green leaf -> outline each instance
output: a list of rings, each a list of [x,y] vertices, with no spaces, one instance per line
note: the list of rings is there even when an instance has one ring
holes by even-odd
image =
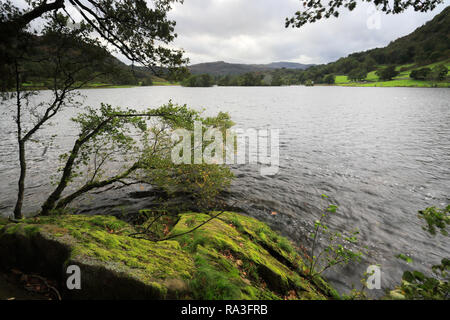
[[[401,259],[407,262],[408,263],[412,263],[413,261],[413,259],[403,254],[399,254],[395,257]]]
[[[413,271],[413,274],[416,279],[420,281],[423,281],[425,278],[425,276],[423,275],[424,274],[418,271]]]
[[[405,281],[409,282],[413,282],[415,279],[414,275],[409,271],[405,271],[403,274],[402,279]]]
[[[330,205],[327,209],[328,212],[334,213],[336,212],[338,207],[335,205]]]

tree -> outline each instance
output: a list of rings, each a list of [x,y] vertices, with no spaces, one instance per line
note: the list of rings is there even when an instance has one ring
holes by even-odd
[[[27,1],[28,7],[21,10],[7,1],[0,3],[0,81],[3,97],[16,108],[15,120],[17,125],[20,172],[18,184],[18,196],[14,211],[15,218],[21,218],[27,169],[26,143],[36,140],[34,136],[67,105],[79,106],[76,90],[100,76],[106,74],[115,69],[114,64],[108,63],[108,51],[111,47],[119,51],[134,63],[139,63],[146,66],[156,73],[166,70],[170,75],[185,74],[177,68],[186,62],[182,56],[182,51],[172,49],[165,47],[177,36],[174,32],[175,22],[167,19],[167,12],[174,0],[154,0],[150,6],[143,0],[101,0],[97,1],[55,0],[50,3],[46,1]],[[32,91],[24,91],[23,82],[32,78],[32,72],[54,93],[51,100],[33,104],[30,98],[37,93]],[[81,13],[82,21],[76,24],[65,8],[69,5],[74,7]],[[40,19],[43,29],[30,33],[30,22]],[[109,46],[92,37],[93,32],[97,33]],[[37,43],[40,50],[33,50]],[[15,92],[9,93],[13,87]]]
[[[338,17],[342,7],[351,11],[356,7],[358,0],[334,0],[328,1],[320,0],[302,1],[302,10],[295,12],[294,16],[290,18],[286,18],[285,25],[287,27],[299,28],[308,23],[313,23],[322,19],[327,19],[331,17]],[[377,6],[377,9],[387,14],[398,14],[403,12],[409,8],[413,8],[415,11],[424,12],[431,11],[439,4],[443,2],[442,0],[420,0],[416,1],[410,0],[398,0],[394,1],[384,0],[366,0],[363,2],[370,2]]]
[[[334,84],[335,82],[335,75],[331,74],[329,74],[324,77],[323,82],[327,84]]]
[[[283,83],[280,75],[278,74],[276,74],[272,76],[271,82],[271,86],[281,86]]]
[[[213,86],[214,82],[213,78],[208,74],[203,74],[199,75],[192,75],[189,77],[183,80],[181,83],[182,86],[191,87],[209,87]]]
[[[16,41],[18,35],[29,27],[30,23],[38,19],[47,19],[57,13],[63,14],[73,20],[67,12],[66,8],[71,5],[79,12],[82,18],[82,22],[90,26],[98,35],[132,62],[139,63],[152,69],[156,73],[159,69],[154,66],[166,66],[170,72],[186,62],[182,57],[182,51],[169,48],[165,45],[172,42],[176,36],[174,32],[175,22],[168,19],[167,12],[171,9],[171,5],[179,0],[154,0],[149,3],[145,0],[55,0],[51,2],[44,0],[27,1],[26,9],[20,9],[9,2],[2,3],[0,21],[0,47],[2,51],[0,56],[4,57],[6,48]]]
[[[363,63],[365,69],[369,71],[371,71],[375,69],[377,63],[376,63],[375,59],[370,56],[366,56],[366,57]]]
[[[174,164],[171,158],[171,152],[175,142],[171,139],[173,130],[181,129],[193,130],[195,120],[212,127],[226,131],[232,124],[228,114],[219,113],[218,117],[201,118],[199,113],[189,108],[169,103],[157,109],[148,109],[141,113],[131,109],[122,109],[103,104],[100,109],[87,108],[85,112],[72,119],[80,126],[80,132],[70,151],[60,156],[62,164],[58,181],[54,190],[43,204],[40,214],[47,215],[62,210],[75,199],[90,191],[115,184],[126,186],[136,183],[146,183],[163,189],[168,193],[180,190],[191,194],[199,200],[199,204],[205,206],[213,201],[217,195],[229,182],[232,176],[228,168],[204,164],[190,165]],[[69,184],[74,191],[63,195]],[[113,163],[123,164],[111,169]]]
[[[350,71],[349,75],[348,73],[348,78],[352,81],[356,82],[357,81],[361,81],[365,80],[367,76],[367,71],[364,69],[358,68]]]
[[[399,74],[394,65],[392,65],[377,71],[376,73],[380,80],[388,81]]]
[[[231,77],[230,75],[226,75],[222,77],[218,80],[218,83],[217,81],[218,86],[230,86],[231,82]]]
[[[44,27],[40,38],[23,32],[18,38],[20,46],[8,52],[12,62],[7,69],[13,72],[7,74],[8,79],[13,79],[15,84],[13,92],[6,91],[1,94],[15,110],[15,120],[17,127],[17,140],[19,152],[19,159],[20,173],[18,181],[18,194],[14,212],[15,218],[21,218],[27,169],[26,152],[26,144],[40,140],[34,136],[46,125],[63,109],[68,105],[79,106],[77,89],[101,75],[111,72],[115,69],[106,62],[106,52],[100,47],[96,46],[97,40],[86,38],[91,30],[89,26],[82,24],[76,29],[67,28],[67,18],[60,15],[55,15],[48,20]],[[40,74],[40,78],[52,92],[51,98],[45,101],[37,102],[32,98],[37,92],[23,89],[23,74],[36,68]],[[28,73],[27,78],[36,79],[34,75]],[[40,141],[44,144],[48,144],[52,141]]]
[[[445,65],[442,64],[434,66],[429,74],[429,78],[432,80],[437,81],[441,81],[445,79],[447,75],[448,71],[448,69]]]
[[[209,87],[213,86],[214,82],[212,78],[209,74],[201,74],[199,78],[199,86],[205,87]]]
[[[415,80],[426,80],[431,71],[431,69],[429,68],[422,68],[420,69],[411,71],[410,75],[410,79],[411,78]]]
[[[262,74],[258,74],[249,72],[250,73],[246,73],[239,77],[238,81],[240,86],[261,86],[262,84],[262,80],[264,76]]]
[[[151,77],[147,77],[149,78],[145,78],[142,82],[141,85],[144,86],[152,86],[153,84],[152,78]]]

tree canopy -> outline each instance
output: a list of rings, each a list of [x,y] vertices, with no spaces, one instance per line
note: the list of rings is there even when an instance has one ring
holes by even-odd
[[[108,49],[118,51],[131,61],[153,69],[156,73],[158,66],[167,68],[171,70],[187,62],[182,56],[183,52],[166,46],[177,36],[174,29],[176,23],[168,18],[167,14],[174,2],[182,2],[182,0],[154,0],[150,1],[142,0],[56,0],[52,1],[42,0],[27,0],[27,6],[24,10],[13,5],[10,0],[0,3],[0,51],[2,55],[2,61],[5,57],[5,50],[13,44],[18,34],[30,29],[30,24],[35,21],[47,20],[58,13],[69,18],[73,24],[84,24],[92,27],[92,33],[106,41]],[[76,23],[67,10],[69,5],[77,10],[82,18],[81,22]]]
[[[358,2],[364,2],[373,3],[377,8],[379,10],[387,14],[398,14],[403,12],[407,9],[412,8],[416,11],[423,12],[431,11],[439,4],[443,2],[443,0],[364,0],[360,1],[354,0],[332,0],[328,1],[320,0],[302,1],[302,10],[295,12],[294,16],[286,19],[285,27],[299,28],[308,23],[313,23],[322,19],[327,19],[331,17],[338,17],[342,8],[352,11],[356,7]]]

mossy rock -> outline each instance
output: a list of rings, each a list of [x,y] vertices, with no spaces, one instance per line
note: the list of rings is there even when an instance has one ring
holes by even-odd
[[[150,299],[183,298],[194,269],[193,259],[181,249],[177,241],[165,241],[157,243],[132,238],[127,235],[135,231],[130,225],[111,216],[94,216],[69,215],[63,216],[27,219],[22,223],[6,225],[0,232],[0,249],[1,263],[4,268],[19,268],[24,271],[35,272],[58,279],[64,284],[66,267],[70,265],[80,266],[82,279],[82,289],[64,292],[65,296],[73,298],[93,298],[110,299],[117,298]]]
[[[9,223],[9,220],[0,216],[0,230]]]
[[[288,240],[278,235],[265,224],[253,218],[230,212],[223,212],[220,217],[209,222],[193,232],[178,238],[181,246],[196,255],[196,268],[208,266],[212,274],[219,271],[225,274],[234,281],[230,282],[239,290],[227,290],[236,294],[221,296],[227,299],[265,299],[269,298],[282,299],[287,297],[303,299],[325,299],[330,297],[339,298],[338,294],[320,278],[311,283],[302,273],[304,265],[296,251]],[[180,234],[209,219],[210,215],[194,213],[180,214],[180,220],[172,230],[171,235]],[[214,281],[203,281],[208,288],[202,287],[202,293],[197,296],[205,295],[208,290],[217,291]],[[203,276],[207,276],[203,271]]]
[[[69,265],[77,265],[81,268],[82,290],[62,290],[63,298],[106,299],[282,299],[287,297],[302,299],[326,299],[335,295],[323,280],[311,282],[302,275],[303,263],[289,241],[279,236],[263,223],[251,218],[233,213],[226,212],[195,231],[168,241],[154,242],[129,236],[137,231],[130,225],[111,216],[66,215],[25,219],[19,223],[0,223],[0,268],[17,268],[25,272],[33,272],[59,280],[60,288],[65,288],[66,270]],[[189,230],[210,218],[207,214],[186,213],[179,216],[169,235],[176,235]]]

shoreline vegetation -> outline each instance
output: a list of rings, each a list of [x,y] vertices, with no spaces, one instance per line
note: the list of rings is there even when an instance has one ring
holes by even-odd
[[[154,81],[151,85],[147,85],[137,84],[136,85],[130,84],[119,85],[115,84],[101,83],[91,83],[81,87],[80,89],[96,89],[119,88],[133,88],[137,87],[156,86],[177,86],[181,83],[177,82],[172,83],[168,81]],[[43,85],[36,84],[30,83],[22,84],[24,90],[42,91],[43,90],[51,90],[53,89]]]
[[[233,87],[242,86],[246,87],[269,86],[273,87],[297,85],[312,86],[338,86],[361,87],[437,87],[450,88],[450,81],[448,77],[448,72],[450,65],[450,61],[447,60],[425,65],[416,64],[394,65],[380,65],[372,68],[373,70],[369,72],[364,69],[355,69],[346,74],[338,73],[328,73],[321,76],[314,76],[314,72],[309,69],[299,71],[285,70],[277,70],[269,72],[259,72],[247,73],[240,75],[227,75],[214,77],[208,74],[195,74],[190,76],[182,81],[181,85],[187,87],[211,87],[215,85]]]
[[[307,86],[334,86],[357,87],[406,87],[429,88],[450,88],[450,81],[449,77],[450,61],[449,59],[429,64],[417,64],[413,63],[394,66],[390,65],[380,65],[370,72],[361,71],[345,74],[328,74],[318,80],[308,75],[309,70],[314,68],[299,71],[295,70],[281,69],[268,72],[249,72],[244,74],[236,75],[213,76],[209,74],[192,74],[179,81],[170,81],[160,77],[156,77],[149,80],[126,84],[114,84],[102,82],[93,82],[84,84],[80,89],[130,88],[150,86],[172,86],[195,87],[211,87],[215,86],[234,87],[267,87],[294,86],[302,85]],[[30,81],[22,84],[23,90],[52,90],[51,84]],[[386,76],[381,73],[391,67],[392,73]]]
[[[375,82],[348,83],[330,84],[316,84],[312,86],[327,87],[373,87],[396,88],[450,88],[450,82],[440,83],[436,83],[438,84],[422,81],[424,82],[406,81],[379,81]],[[93,86],[86,86],[79,89],[118,89],[122,88],[125,89],[130,88],[167,86],[171,86],[178,87],[182,85],[178,83],[174,83],[172,84],[169,83],[165,84],[157,84],[150,86],[128,85],[110,85],[106,84]],[[43,87],[33,87],[31,90],[40,91],[51,90]],[[299,86],[309,86],[305,84],[303,85],[287,85],[282,87]],[[277,87],[275,86],[248,86],[251,87]],[[235,86],[238,87],[246,87],[244,86]],[[216,85],[215,87],[221,87]]]

